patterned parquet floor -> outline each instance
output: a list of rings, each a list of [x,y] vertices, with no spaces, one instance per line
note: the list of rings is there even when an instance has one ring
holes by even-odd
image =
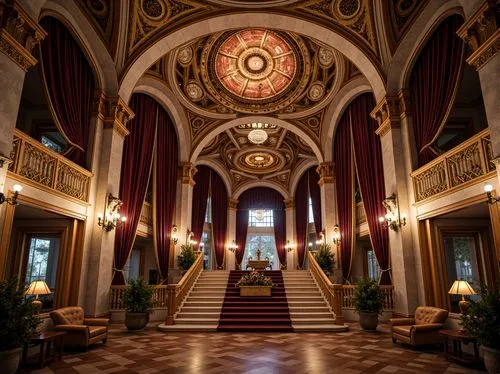
[[[351,324],[349,332],[332,334],[326,333],[159,333],[153,326],[140,333],[127,333],[125,329],[117,326],[112,329],[107,345],[97,345],[84,352],[65,353],[61,360],[33,373],[116,373],[123,374],[134,373],[151,374],[156,373],[195,374],[228,373],[264,374],[279,373],[309,373],[313,374],[336,373],[348,374],[361,373],[475,373],[479,372],[446,361],[438,350],[429,349],[413,351],[404,346],[392,343],[387,325],[379,326],[379,331],[373,333],[361,332],[357,324]]]

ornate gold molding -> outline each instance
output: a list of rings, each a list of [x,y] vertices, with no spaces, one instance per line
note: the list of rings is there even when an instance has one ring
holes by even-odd
[[[239,200],[235,199],[231,199],[233,198],[229,199],[228,203],[228,207],[231,209],[237,209],[237,206],[239,202]]]
[[[326,183],[334,183],[335,181],[334,163],[332,162],[324,162],[319,165],[316,169],[316,171],[319,175],[320,176],[319,185],[322,186]]]
[[[96,90],[94,97],[93,109],[93,113],[97,115],[104,123],[104,128],[112,128],[123,138],[130,133],[127,128],[127,124],[129,120],[133,119],[135,115],[129,106],[118,96],[106,96],[101,90]]]
[[[193,187],[195,185],[194,176],[196,174],[197,170],[192,163],[185,163],[179,166],[179,175],[178,173],[179,179],[180,179],[182,184],[189,184]]]
[[[20,67],[25,71],[36,64],[37,60],[32,54],[32,50],[39,42],[45,38],[47,34],[22,8],[16,1],[10,0],[0,0],[0,51],[5,54]]]
[[[285,201],[284,199],[285,209],[287,209],[295,208],[295,200],[293,199],[286,199]]]
[[[499,27],[500,19],[498,15],[500,11],[500,5],[494,1],[486,1],[475,13],[456,33],[470,46],[472,52],[471,56],[465,61],[479,70],[483,66],[494,56],[500,51],[500,31]]]
[[[379,102],[370,114],[372,118],[378,122],[378,128],[375,133],[381,137],[382,137],[388,133],[392,129],[400,128],[402,119],[411,114],[410,98],[407,90],[402,89],[396,96],[387,96]]]

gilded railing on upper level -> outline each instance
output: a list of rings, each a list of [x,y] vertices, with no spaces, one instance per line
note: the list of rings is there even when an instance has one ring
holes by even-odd
[[[58,153],[44,146],[39,142],[20,131],[16,129],[14,133],[13,148],[10,157],[13,162],[9,165],[9,171],[32,182],[81,201],[88,202],[90,184],[93,173],[79,166]]]
[[[420,168],[414,171],[411,175],[413,182],[415,197],[415,202],[420,202],[437,195],[467,186],[469,181],[473,181],[494,171],[496,167],[492,161],[493,157],[492,148],[488,129],[487,128],[469,139]]]
[[[203,269],[203,256],[201,252],[199,252],[194,263],[177,284],[171,284],[167,285],[168,299],[168,310],[165,325],[174,325],[174,317],[177,311],[180,307],[184,299],[191,289]]]
[[[338,284],[332,284],[319,265],[311,252],[309,252],[309,268],[311,272],[322,292],[326,298],[329,305],[335,314],[335,325],[344,325],[344,318],[342,314],[342,285]]]
[[[360,225],[366,222],[366,215],[364,207],[363,202],[360,202],[356,204],[356,225]]]
[[[353,300],[354,292],[356,285],[342,285],[342,308],[354,308]],[[392,285],[381,285],[380,287],[384,293],[384,297],[383,310],[388,311],[392,311],[394,308],[393,294],[394,286]]]
[[[123,298],[125,290],[128,287],[125,285],[112,285],[110,289],[109,304],[109,309],[112,311],[119,311],[124,310],[123,303]],[[168,302],[167,285],[156,285],[154,289],[153,298],[153,308],[167,308]]]
[[[152,210],[152,206],[149,202],[144,202],[142,208],[140,218],[140,223],[142,223],[146,225],[151,226],[153,225]]]

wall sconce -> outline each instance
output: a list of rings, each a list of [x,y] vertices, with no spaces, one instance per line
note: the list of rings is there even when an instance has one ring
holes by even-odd
[[[22,190],[22,186],[18,184],[14,184],[12,188],[14,192],[13,196],[9,198],[4,195],[4,194],[0,192],[0,205],[4,203],[6,203],[10,205],[18,205],[17,200],[19,192]]]
[[[106,207],[104,214],[99,213],[97,216],[98,220],[98,225],[102,227],[108,232],[109,232],[118,227],[126,222],[127,218],[124,216],[120,216],[119,212],[120,208],[123,204],[121,200],[114,196],[110,193],[107,198],[107,202]]]
[[[338,224],[336,224],[333,229],[332,241],[334,245],[340,244],[341,239],[341,235],[340,228]]]
[[[238,245],[237,245],[235,240],[232,241],[232,242],[227,245],[229,251],[233,252],[234,254],[237,251],[238,247]]]
[[[394,193],[382,201],[387,213],[384,217],[379,217],[379,221],[384,228],[389,228],[397,232],[399,228],[406,225],[406,215],[400,215],[399,209],[399,205],[398,200]]]
[[[194,240],[193,241],[194,234],[195,233],[189,230],[188,231],[187,243],[192,246],[195,246],[198,242]]]
[[[326,243],[324,231],[323,231],[319,233],[320,237],[320,239],[316,240],[316,245],[322,245]]]
[[[179,231],[178,227],[174,224],[172,227],[171,232],[171,239],[175,246],[178,242],[179,236]]]
[[[494,204],[499,202],[500,201],[500,197],[497,197],[492,195],[493,187],[491,184],[486,184],[484,187],[484,191],[486,192],[487,196],[487,201],[485,201],[489,204]]]
[[[290,240],[287,240],[287,243],[285,245],[285,250],[286,248],[287,252],[289,252],[293,251],[295,247],[295,244],[290,242]]]

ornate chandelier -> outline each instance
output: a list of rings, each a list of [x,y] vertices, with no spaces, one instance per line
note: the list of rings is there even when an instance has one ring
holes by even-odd
[[[258,145],[263,143],[268,139],[268,135],[267,132],[261,129],[255,129],[251,131],[250,131],[248,135],[248,138],[251,143],[256,144]]]

